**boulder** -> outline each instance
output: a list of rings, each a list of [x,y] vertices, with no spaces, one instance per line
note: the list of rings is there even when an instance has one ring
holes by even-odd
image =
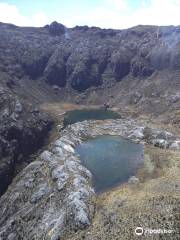
[[[16,101],[15,107],[14,111],[16,111],[14,112],[18,114],[22,113],[23,109],[23,108],[22,104],[18,101]]]
[[[167,141],[164,139],[153,139],[152,142],[153,145],[157,147],[164,148],[166,149],[168,146],[168,141]]]
[[[180,141],[177,140],[177,141],[172,142],[169,147],[169,149],[176,150],[180,150]]]
[[[138,184],[139,182],[139,178],[135,177],[137,176],[133,176],[129,178],[128,183],[131,184]]]
[[[168,97],[169,102],[171,103],[175,103],[179,101],[180,99],[180,92],[179,92],[175,93],[175,94]]]

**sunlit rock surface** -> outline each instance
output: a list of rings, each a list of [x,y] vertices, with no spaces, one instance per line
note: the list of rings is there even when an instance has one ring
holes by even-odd
[[[160,147],[170,147],[177,148],[174,143],[180,140],[170,133],[164,131],[152,129],[148,129],[148,135],[146,127],[140,126],[139,127],[135,121],[119,120],[93,121],[86,121],[74,124],[69,126],[60,133],[60,138],[55,141],[47,150],[43,151],[37,159],[26,167],[14,180],[0,200],[0,239],[4,240],[9,239],[49,239],[54,240],[71,233],[79,229],[83,229],[90,225],[94,214],[95,204],[95,194],[91,184],[92,176],[90,172],[82,166],[78,157],[73,150],[77,143],[81,143],[86,138],[106,134],[124,136],[138,142],[149,142],[158,146],[156,139],[162,141]],[[164,146],[163,141],[167,141]]]

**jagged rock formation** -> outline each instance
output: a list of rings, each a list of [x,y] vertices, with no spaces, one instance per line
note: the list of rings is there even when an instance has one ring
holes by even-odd
[[[135,121],[117,120],[107,120],[105,121],[85,121],[81,123],[77,123],[69,126],[60,133],[61,137],[51,144],[50,149],[45,151],[32,163],[27,166],[15,179],[7,191],[2,197],[0,201],[0,237],[2,240],[9,239],[15,240],[22,239],[58,239],[90,225],[94,212],[95,207],[94,196],[94,191],[91,186],[91,173],[81,165],[78,155],[74,152],[75,145],[81,142],[88,137],[93,137],[104,134],[121,135],[139,142],[148,142],[164,148],[167,148],[176,142],[180,142],[174,135],[166,131],[147,128],[143,126],[138,126]]]
[[[16,168],[25,162],[28,163],[28,156],[33,153],[41,147],[45,141],[46,136],[52,125],[52,120],[45,114],[40,113],[36,106],[31,106],[12,94],[4,88],[1,88],[0,101],[0,122],[1,126],[0,131],[0,187],[0,195],[4,192],[15,174]]]
[[[18,27],[11,24],[0,23],[0,196],[5,191],[18,171],[19,166],[24,165],[35,159],[29,159],[30,155],[35,152],[42,146],[53,123],[49,116],[39,111],[39,104],[57,101],[69,101],[86,104],[105,104],[116,107],[129,106],[136,109],[136,115],[148,114],[167,124],[180,125],[179,109],[180,105],[180,27],[137,26],[126,30],[101,29],[96,27],[78,26],[70,29],[59,23],[53,22],[52,24],[39,28]],[[74,166],[62,170],[60,165],[68,164],[70,151],[62,146],[57,146],[67,158],[62,164],[60,152],[54,152],[55,146],[19,173],[0,200],[2,208],[0,224],[1,228],[0,235],[4,239],[22,239],[24,233],[28,237],[38,235],[39,239],[43,238],[43,231],[49,234],[47,239],[65,234],[70,231],[77,230],[77,225],[81,227],[89,224],[93,210],[89,208],[93,195],[89,183],[90,179],[80,167],[78,160],[73,154],[72,158],[77,160],[75,168],[76,173],[72,173],[73,178],[69,180],[69,175]],[[150,128],[145,128],[132,122],[114,122],[106,124],[107,131],[100,126],[95,128],[94,135],[108,133],[110,128],[111,134],[120,134],[127,137],[163,148],[177,150],[180,146],[179,138],[167,132],[154,130]],[[73,190],[76,203],[84,206],[85,212],[79,212],[77,206],[72,208],[68,203],[75,200],[67,197]],[[85,194],[85,199],[80,200],[81,196],[73,182],[81,181],[77,184],[89,189]],[[84,134],[93,136],[92,126],[88,129],[89,124],[83,123],[85,128],[81,129]],[[64,209],[73,212],[73,216],[64,216]],[[79,131],[78,124],[70,129],[74,134]],[[67,221],[63,233],[59,233],[58,227],[63,225]],[[21,203],[28,210],[27,215],[21,207]],[[44,155],[49,156],[48,161],[41,159]],[[54,204],[53,208],[56,214],[52,213],[50,203]],[[37,174],[40,178],[32,177],[30,173]],[[43,219],[47,219],[47,225],[42,225]],[[60,172],[53,171],[53,167],[60,169]],[[69,140],[74,141],[73,136],[67,136]],[[84,179],[75,176],[78,172]],[[44,218],[45,209],[49,215]],[[27,220],[28,224],[24,224],[23,217]],[[69,190],[66,186],[67,178],[69,186]],[[6,199],[10,200],[6,207]],[[62,212],[56,211],[62,208]],[[63,134],[68,134],[65,130]],[[55,192],[55,197],[51,196]],[[36,219],[31,221],[31,217]]]
[[[54,21],[50,26],[46,26],[41,28],[22,28],[9,24],[0,23],[0,82],[1,146],[0,155],[4,174],[0,175],[9,179],[9,170],[19,156],[28,151],[33,153],[34,146],[30,147],[31,151],[25,150],[18,154],[20,148],[26,149],[30,142],[38,147],[50,123],[39,112],[32,112],[32,108],[36,108],[35,104],[42,102],[48,102],[52,100],[66,100],[66,95],[69,94],[72,101],[78,97],[78,102],[85,102],[89,99],[98,99],[91,96],[91,90],[94,85],[93,94],[96,90],[98,95],[102,97],[97,100],[100,104],[110,101],[117,107],[119,103],[136,105],[140,108],[140,112],[147,112],[159,114],[170,109],[175,110],[179,108],[179,94],[180,90],[179,85],[179,73],[180,65],[179,61],[180,27],[174,27],[139,26],[125,30],[102,29],[94,27],[77,27],[69,29]],[[168,119],[178,124],[178,116],[174,116],[170,111]],[[37,138],[41,131],[43,133],[41,139]],[[34,104],[34,107],[30,107],[29,104]],[[24,139],[29,139],[26,144]],[[10,182],[10,180],[4,180],[4,182]]]
[[[90,101],[95,104],[111,101],[115,105],[121,103],[125,105],[129,104],[137,106],[140,112],[153,113],[158,115],[167,111],[167,110],[174,111],[179,108],[179,100],[176,102],[169,102],[169,95],[174,96],[180,92],[179,84],[180,72],[180,65],[179,61],[180,49],[180,27],[137,26],[126,30],[122,30],[102,29],[94,27],[77,27],[69,29],[61,24],[55,22],[50,25],[40,28],[21,28],[16,26],[0,23],[0,61],[1,83],[7,88],[14,91],[23,97],[37,102],[48,101],[54,99],[65,100],[69,97],[72,101],[85,102]],[[173,115],[171,120],[178,123],[178,119]],[[91,97],[92,91],[96,96],[101,95],[101,98]],[[57,89],[55,98],[53,89]],[[167,119],[171,118],[171,111]],[[168,108],[171,104],[172,108]]]
[[[90,87],[105,84],[108,79],[104,79],[104,74],[108,71],[116,81],[120,81],[126,76],[131,75],[135,77],[147,77],[152,75],[155,71],[165,69],[174,70],[179,70],[180,66],[179,60],[180,49],[179,45],[180,35],[180,27],[174,27],[139,26],[125,30],[109,30],[92,27],[93,28],[83,27],[77,27],[70,29],[54,21],[50,26],[46,26],[43,28],[21,28],[11,25],[1,24],[0,29],[1,40],[0,41],[0,53],[1,63],[0,70],[12,76],[13,75],[22,78],[25,74],[34,79],[42,77],[51,84],[55,84],[64,87],[68,84],[75,90],[82,91]]]

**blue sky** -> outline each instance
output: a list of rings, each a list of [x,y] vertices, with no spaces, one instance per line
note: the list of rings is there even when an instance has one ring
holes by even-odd
[[[0,0],[0,22],[7,22],[22,26],[42,26],[55,20],[64,24],[68,27],[72,27],[76,25],[82,25],[97,26],[107,28],[125,28],[140,24],[163,25],[180,25],[180,0],[33,0]]]
[[[107,2],[109,1],[97,0],[47,0],[33,0],[35,1],[29,0],[25,0],[27,1],[21,0],[7,0],[5,1],[0,1],[1,2],[7,3],[13,5],[14,5],[20,10],[22,14],[28,15],[35,14],[35,12],[39,11],[43,11],[50,15],[71,11],[75,10],[79,12],[80,11],[88,11],[88,10],[96,8],[98,6],[103,6]],[[141,4],[142,0],[129,0],[125,1],[127,2],[130,8],[134,8]],[[122,2],[120,1],[122,0],[118,1],[116,2]]]

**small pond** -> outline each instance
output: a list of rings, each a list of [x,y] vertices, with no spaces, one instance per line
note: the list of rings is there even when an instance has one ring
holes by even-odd
[[[120,117],[121,116],[117,113],[110,110],[106,110],[102,108],[103,109],[88,109],[76,110],[68,111],[64,116],[64,126],[78,122],[81,122],[85,120],[97,120],[114,119],[119,119]]]
[[[84,166],[92,172],[93,176],[93,184],[96,192],[102,192],[118,185],[126,181],[137,172],[137,169],[142,165],[144,156],[143,145],[135,143],[131,141],[118,136],[102,135],[104,136],[99,136],[93,139],[89,139],[80,144],[76,147],[76,151],[80,156],[81,161]]]

